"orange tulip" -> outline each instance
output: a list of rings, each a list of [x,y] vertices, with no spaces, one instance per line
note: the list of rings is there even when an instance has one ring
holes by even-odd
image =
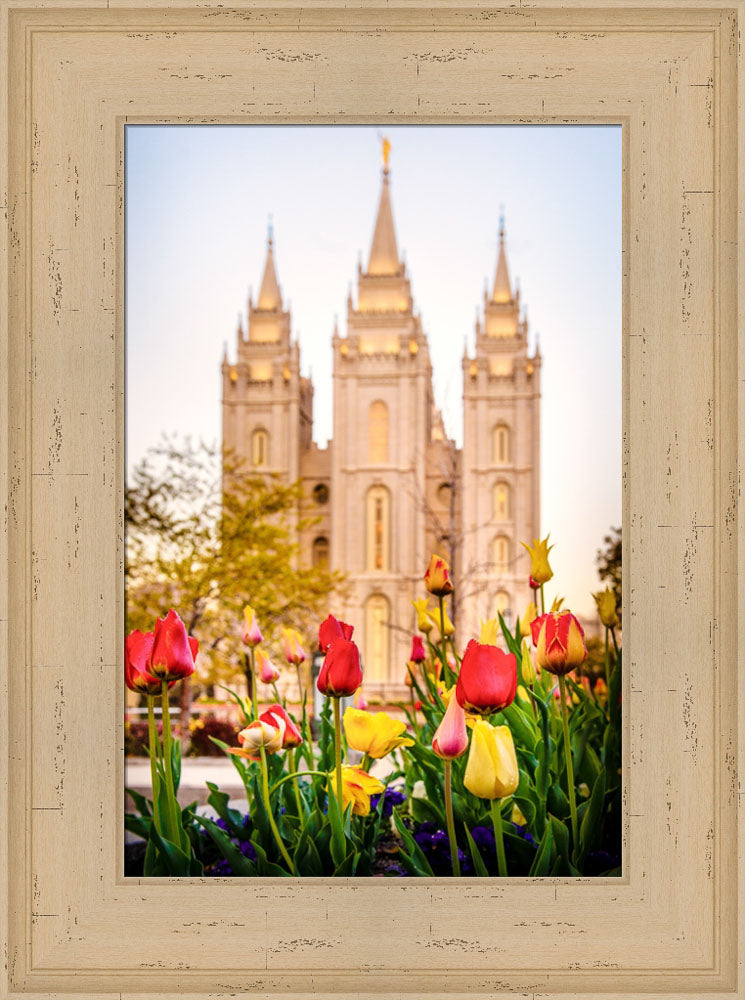
[[[577,618],[569,611],[562,612],[549,612],[534,621],[531,626],[536,650],[536,659],[539,666],[556,675],[564,675],[583,663],[587,656],[583,630]]]
[[[449,564],[441,557],[432,555],[424,577],[425,586],[429,592],[439,597],[443,597],[453,592],[453,587],[449,573]]]

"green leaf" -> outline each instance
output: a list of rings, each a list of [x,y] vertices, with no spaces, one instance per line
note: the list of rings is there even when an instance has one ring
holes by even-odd
[[[163,862],[167,870],[168,875],[175,876],[189,876],[191,866],[191,857],[178,846],[159,834],[153,822],[150,827],[150,839],[154,844],[158,854],[158,860]]]
[[[552,862],[553,844],[552,827],[550,823],[547,824],[537,852],[529,873],[530,876],[545,876],[550,873]]]
[[[473,840],[472,836],[466,824],[464,824],[465,831],[470,854],[476,874],[480,877],[489,877],[489,873],[477,846]]]
[[[551,814],[550,819],[552,834],[557,853],[558,859],[562,859],[567,870],[570,865],[570,857],[569,852],[570,836],[568,826],[555,816]]]
[[[590,849],[595,845],[599,838],[601,830],[605,793],[605,771],[602,770],[595,781],[590,798],[582,819],[579,834],[579,849],[575,851],[575,863],[580,867]]]
[[[197,816],[196,820],[202,825],[224,858],[237,876],[252,876],[256,874],[256,868],[253,862],[244,856],[223,830],[207,817]]]
[[[339,866],[347,856],[347,843],[342,820],[339,810],[335,792],[335,780],[334,783],[334,790],[329,789],[328,796],[328,817],[331,830],[330,853],[335,866]]]
[[[175,738],[172,742],[172,747],[171,766],[173,779],[174,793],[178,793],[180,783],[182,754],[180,739]]]
[[[125,829],[146,841],[148,840],[150,827],[152,819],[148,817],[138,816],[131,814],[125,814]]]
[[[509,651],[514,654],[519,661],[521,657],[521,648],[520,643],[510,631],[500,611],[498,612],[499,624],[508,647]],[[519,629],[519,622],[518,620],[517,628]]]
[[[347,856],[334,870],[334,876],[349,876],[354,875],[359,858],[359,854],[353,850]]]
[[[124,790],[132,799],[135,806],[143,817],[152,817],[151,803],[145,796],[133,789],[128,788]]]
[[[218,815],[226,824],[232,836],[239,836],[243,839],[247,839],[245,827],[243,823],[243,816],[239,811],[229,807],[229,795],[221,791],[217,785],[208,781],[207,786],[210,791],[207,802],[214,808]]]
[[[513,703],[503,710],[502,714],[506,723],[512,731],[515,741],[525,746],[533,752],[538,740],[538,734],[531,713],[530,717],[513,702]]]
[[[264,876],[283,877],[289,877],[289,872],[279,865],[268,861],[266,853],[262,847],[253,840],[252,844],[257,855],[257,869],[259,874]]]
[[[426,857],[406,827],[397,810],[398,809],[394,809],[393,814],[396,827],[410,855],[415,863],[420,868],[421,873],[433,878],[434,876],[432,869]]]

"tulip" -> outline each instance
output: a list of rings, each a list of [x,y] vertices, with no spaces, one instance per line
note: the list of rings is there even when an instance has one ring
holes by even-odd
[[[496,618],[486,620],[487,622],[481,621],[480,642],[482,644],[496,645],[499,630],[498,621]]]
[[[344,712],[343,725],[349,747],[359,751],[374,759],[382,758],[397,748],[414,745],[414,741],[406,736],[406,723],[401,720],[394,720],[385,712],[372,713],[350,707]]]
[[[436,626],[441,633],[441,637],[449,637],[454,634],[455,629],[446,612],[443,607],[442,612],[442,622],[440,616],[440,611],[427,612],[428,617],[433,626]]]
[[[365,770],[359,767],[347,765],[342,768],[342,813],[352,803],[352,814],[364,816],[370,814],[370,796],[384,792],[385,788],[382,782],[368,774]],[[329,784],[331,781],[331,775],[329,775]]]
[[[490,715],[508,706],[514,699],[517,686],[517,665],[515,656],[492,645],[476,643],[472,638],[466,648],[456,686],[456,698],[462,707],[482,715]]]
[[[413,688],[415,685],[415,675],[419,665],[410,659],[407,663],[407,670],[405,680],[406,687]]]
[[[437,692],[446,709],[449,705],[455,694],[456,686],[455,684],[449,687],[442,682],[437,684]]]
[[[538,615],[536,604],[534,602],[530,602],[523,616],[519,619],[520,633],[521,638],[525,638],[531,635],[531,623]]]
[[[302,644],[303,640],[299,632],[294,629],[286,627],[282,629],[282,645],[283,653],[288,663],[297,666],[306,660],[306,654]]]
[[[564,600],[564,598],[557,595],[554,599],[550,608],[550,612],[557,612],[561,610]]]
[[[302,744],[303,740],[301,732],[293,719],[279,703],[273,703],[259,716],[259,720],[280,729],[280,721],[283,725],[282,749],[292,749]]]
[[[319,648],[325,654],[333,640],[340,637],[351,641],[354,627],[336,619],[333,615],[329,614],[319,627]]]
[[[280,671],[270,660],[267,654],[262,649],[257,648],[254,653],[256,661],[256,667],[259,673],[259,677],[262,683],[269,685],[275,683],[280,676]]]
[[[256,762],[261,760],[261,752],[262,748],[266,753],[275,753],[282,749],[284,737],[285,725],[283,718],[271,722],[260,719],[253,722],[238,734],[239,747],[232,747],[228,749],[228,753]]]
[[[317,688],[322,694],[337,698],[351,696],[360,687],[363,678],[359,650],[354,642],[340,637],[336,639],[330,646],[317,681]]]
[[[428,617],[429,603],[428,599],[423,598],[412,602],[417,614],[417,629],[421,632],[428,634],[431,630],[433,626]]]
[[[443,558],[436,555],[432,555],[424,577],[425,586],[429,592],[441,598],[453,592],[453,587],[450,577],[449,565]]]
[[[446,761],[450,761],[461,756],[468,749],[468,739],[465,714],[464,710],[457,700],[451,696],[446,711],[432,740],[432,749],[437,756]]]
[[[548,561],[548,554],[554,546],[548,546],[548,534],[544,540],[533,539],[532,547],[521,541],[522,546],[528,551],[531,561],[531,580],[541,586],[547,582],[552,578],[553,573]]]
[[[187,636],[186,629],[183,622],[177,613],[171,609],[164,619],[158,619],[155,626],[148,673],[162,682],[170,682],[188,677],[194,673],[196,656],[199,648],[196,638]]]
[[[536,651],[536,658],[539,666],[558,676],[564,675],[583,663],[587,656],[587,651],[584,641],[584,632],[579,622],[570,611],[550,612],[541,616],[533,622],[531,627]]]
[[[600,677],[595,681],[594,692],[597,699],[600,704],[605,704],[608,696],[608,688],[602,677]]]
[[[606,589],[592,595],[595,601],[600,619],[603,624],[606,628],[615,628],[619,623],[615,594],[611,587],[606,587]]]
[[[363,693],[361,688],[357,690],[354,696],[354,707],[361,710],[366,710],[368,707],[368,703]]]
[[[153,696],[161,693],[161,683],[160,679],[152,675],[148,671],[154,636],[153,632],[143,633],[139,630],[134,630],[125,639],[125,682],[127,687],[135,693]]]
[[[410,656],[410,660],[416,663],[420,663],[426,661],[427,655],[422,638],[418,635],[412,636],[412,647]]]
[[[251,606],[247,605],[244,609],[244,618],[242,634],[242,641],[251,648],[255,647],[264,640],[258,625],[254,610]]]
[[[519,772],[512,734],[507,726],[494,727],[481,718],[475,723],[464,778],[464,786],[476,796],[491,800],[491,811],[496,843],[499,875],[503,877],[507,875],[506,859],[504,850],[503,827],[499,800],[515,793],[519,782]]]
[[[521,649],[521,675],[523,682],[531,686],[535,680],[537,675],[530,651],[527,642],[523,641]]]

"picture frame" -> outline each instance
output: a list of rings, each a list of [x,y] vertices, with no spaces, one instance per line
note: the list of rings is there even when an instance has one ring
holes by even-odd
[[[323,0],[299,8],[274,1],[217,5],[121,2],[23,4],[2,2],[3,127],[3,304],[3,495],[2,669],[2,931],[7,942],[3,997],[191,998],[258,994],[270,998],[495,996],[533,998],[745,998],[739,930],[745,885],[740,767],[745,726],[739,622],[745,620],[745,549],[739,541],[739,472],[743,457],[742,256],[743,197],[737,178],[745,140],[741,2],[549,4],[428,7],[409,2],[335,7]],[[623,524],[624,528],[624,875],[615,879],[261,879],[124,879],[122,863],[123,803],[124,127],[129,122],[618,123],[624,128]],[[567,441],[567,464],[583,463]]]

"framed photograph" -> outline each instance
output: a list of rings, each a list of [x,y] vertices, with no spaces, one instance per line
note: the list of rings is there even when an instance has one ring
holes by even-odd
[[[6,937],[5,997],[418,996],[743,998],[738,922],[743,885],[739,620],[745,615],[738,508],[743,388],[741,297],[742,3],[429,8],[414,6],[14,5],[2,4],[7,292],[3,300],[7,584],[0,613],[4,679],[3,931]]]

